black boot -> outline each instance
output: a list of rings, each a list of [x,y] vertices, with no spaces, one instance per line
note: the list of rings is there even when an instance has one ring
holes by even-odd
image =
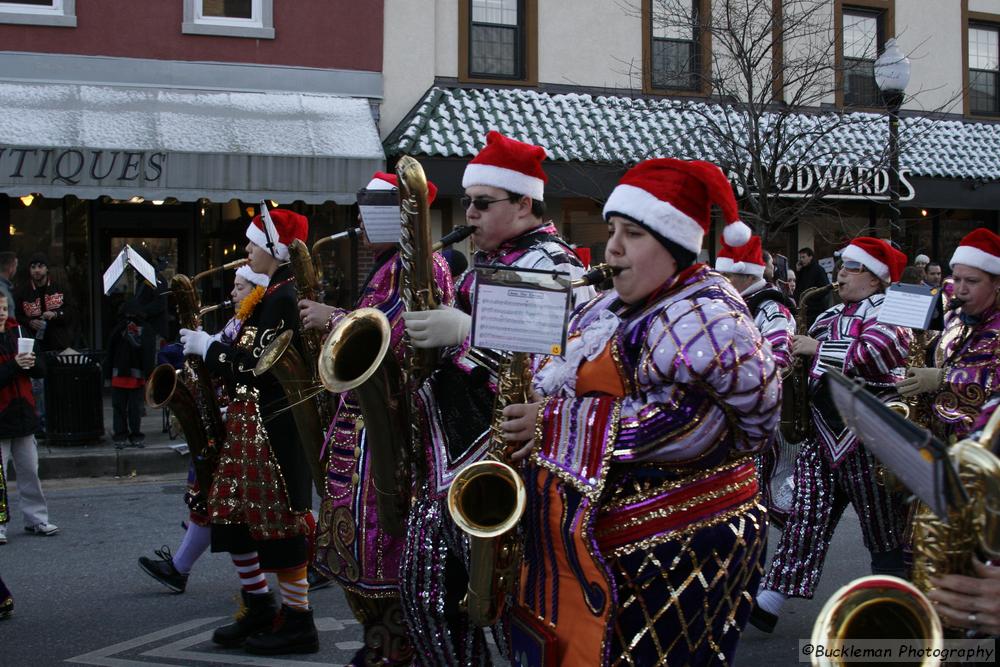
[[[213,634],[212,641],[217,644],[230,648],[241,647],[247,638],[256,633],[269,630],[278,612],[272,592],[264,594],[248,594],[245,590],[241,590],[242,602],[234,623],[216,629]]]
[[[265,631],[248,638],[243,645],[247,652],[260,655],[274,655],[298,653],[315,653],[319,651],[318,634],[313,619],[313,613],[311,609],[303,611],[295,610],[283,604],[279,616],[271,631]]]

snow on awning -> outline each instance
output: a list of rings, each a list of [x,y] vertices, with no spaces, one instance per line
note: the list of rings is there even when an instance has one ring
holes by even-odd
[[[205,198],[215,201],[272,199],[283,203],[291,201],[353,203],[357,190],[365,185],[373,172],[384,168],[384,154],[367,99],[303,93],[228,92],[86,85],[0,82],[0,191],[16,197],[32,192],[51,197],[70,195],[89,200],[104,195],[124,200],[138,195],[151,201],[174,197],[184,202]]]

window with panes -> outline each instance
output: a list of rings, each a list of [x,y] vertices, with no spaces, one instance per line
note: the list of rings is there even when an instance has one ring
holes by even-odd
[[[695,90],[701,88],[701,67],[699,17],[699,0],[651,0],[651,24],[650,56],[651,62],[650,83],[654,89]]]
[[[880,105],[879,94],[874,75],[874,64],[884,44],[883,13],[878,11],[845,8],[842,15],[843,25],[843,38],[842,42],[843,56],[843,97],[845,106],[864,106],[871,107]]]
[[[969,98],[969,112],[976,114],[1000,114],[1000,96],[997,95],[1000,82],[1000,27],[985,25],[970,25],[968,32],[968,56],[969,78],[968,94]]]
[[[525,78],[524,33],[524,0],[470,0],[469,51],[469,75],[473,77],[520,80]]]

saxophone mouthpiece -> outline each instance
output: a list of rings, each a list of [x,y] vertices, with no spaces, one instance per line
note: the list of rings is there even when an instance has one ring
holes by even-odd
[[[356,238],[360,235],[361,231],[361,227],[355,227],[332,235],[327,238],[331,241],[339,240],[339,239],[347,237],[352,238]]]
[[[475,232],[476,227],[472,225],[463,225],[456,228],[441,238],[433,247],[433,251],[435,252],[461,241],[465,239]]]
[[[612,266],[605,264],[598,264],[580,278],[571,282],[571,287],[575,288],[600,284],[618,275],[623,270],[622,267]]]

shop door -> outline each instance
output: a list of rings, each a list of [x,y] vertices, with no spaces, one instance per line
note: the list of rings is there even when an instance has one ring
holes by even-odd
[[[123,306],[142,290],[143,280],[130,268],[107,296],[103,294],[103,273],[126,245],[137,251],[156,268],[160,283],[154,292],[148,287],[145,297],[159,296],[160,313],[151,324],[161,338],[173,339],[176,335],[176,319],[173,309],[173,303],[166,293],[171,277],[177,273],[191,274],[195,272],[194,261],[194,225],[189,211],[174,211],[175,215],[164,215],[159,211],[128,212],[128,222],[119,218],[127,217],[114,210],[107,210],[98,217],[96,240],[98,245],[93,255],[99,259],[94,273],[96,293],[101,295],[95,302],[94,325],[95,347],[105,349],[110,333],[122,315]]]

